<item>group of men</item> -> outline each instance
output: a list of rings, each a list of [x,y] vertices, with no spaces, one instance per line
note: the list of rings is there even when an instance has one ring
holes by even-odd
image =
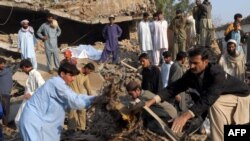
[[[241,14],[236,14],[234,23],[229,25],[225,33],[227,44],[220,59],[216,62],[210,62],[211,53],[209,49],[212,39],[212,30],[211,11],[212,7],[209,0],[200,1],[196,0],[196,5],[193,10],[193,16],[195,22],[184,16],[182,10],[176,10],[176,15],[169,27],[161,10],[154,14],[154,21],[149,22],[149,13],[143,13],[143,19],[138,26],[138,39],[141,49],[141,53],[139,60],[142,67],[141,73],[142,79],[141,83],[133,81],[129,82],[126,86],[128,93],[134,99],[138,98],[143,102],[142,106],[150,107],[158,116],[166,121],[173,119],[171,128],[175,133],[182,132],[184,128],[189,135],[201,127],[205,118],[209,117],[211,129],[211,139],[216,141],[223,140],[223,126],[230,124],[246,124],[250,122],[250,104],[249,87],[245,82],[245,59],[246,52],[243,46],[247,35],[242,33],[240,28]],[[20,64],[20,68],[29,76],[26,82],[26,88],[24,96],[24,100],[15,121],[21,133],[22,137],[25,141],[36,140],[60,140],[60,136],[65,115],[65,111],[69,108],[69,131],[84,131],[86,128],[86,108],[95,102],[96,96],[88,96],[85,94],[94,95],[89,82],[88,74],[96,69],[92,63],[87,64],[79,71],[76,66],[78,62],[73,58],[70,50],[65,50],[64,55],[65,59],[60,62],[58,54],[57,37],[60,36],[61,31],[56,21],[51,14],[49,15],[46,22],[38,29],[37,34],[45,43],[45,50],[48,68],[48,72],[52,74],[51,61],[51,56],[53,56],[55,66],[58,71],[58,76],[51,78],[45,82],[40,74],[37,70],[37,64],[34,47],[36,42],[33,28],[28,25],[29,21],[24,19],[21,23],[22,27],[19,31],[18,36],[18,46],[23,58]],[[112,54],[112,63],[117,63],[119,59],[119,54],[118,39],[122,34],[122,29],[114,22],[115,18],[112,14],[109,18],[110,23],[105,26],[103,30],[103,36],[106,42],[101,58],[98,62],[102,63],[108,60],[109,56]],[[12,70],[5,66],[6,61],[0,57],[0,82],[2,86],[0,87],[1,101],[5,112],[5,116],[3,120],[4,124],[8,122],[9,102],[10,98],[9,94],[12,87]],[[195,36],[197,40],[196,48],[188,49],[186,27],[195,25]],[[156,132],[162,133],[162,131],[154,119],[144,113],[143,119],[146,126]],[[167,29],[173,30],[174,36],[174,46],[170,49],[168,43]],[[191,121],[192,127],[186,127],[186,123]],[[189,67],[187,64],[187,59],[189,62]]]
[[[169,52],[165,52],[163,53],[165,64],[171,65],[170,68],[166,66],[165,70],[161,68],[161,70],[156,66],[150,64],[150,59],[146,53],[140,54],[139,59],[143,68],[141,72],[142,78],[141,84],[133,80],[126,85],[127,90],[134,100],[139,99],[143,102],[135,109],[137,111],[144,106],[150,107],[162,120],[168,123],[169,119],[174,119],[171,128],[174,133],[178,133],[183,132],[187,135],[191,135],[202,127],[203,122],[207,117],[210,121],[211,137],[212,140],[224,140],[224,125],[239,124],[250,124],[250,96],[249,94],[250,90],[248,85],[238,77],[227,73],[221,65],[215,62],[210,62],[211,53],[208,48],[200,47],[189,49],[188,54],[184,52],[178,52],[176,61],[173,64],[169,56],[171,56]],[[145,126],[155,132],[162,133],[161,127],[150,115],[143,113]],[[229,40],[228,45],[229,50],[236,47],[236,44]],[[189,61],[189,68],[185,67],[187,57]],[[166,79],[168,83],[163,86],[161,85]],[[236,67],[230,71],[238,71]],[[186,125],[188,121],[191,126]],[[169,74],[161,75],[165,73]]]
[[[84,131],[86,128],[86,112],[85,108],[89,106],[95,97],[96,96],[88,96],[85,94],[94,95],[95,93],[91,87],[88,75],[96,69],[92,63],[88,63],[79,71],[76,66],[76,65],[69,61],[62,60],[58,72],[58,76],[53,77],[45,82],[38,70],[33,68],[33,65],[30,59],[23,59],[19,65],[21,70],[28,75],[25,86],[24,100],[19,109],[15,121],[16,125],[25,141],[32,140],[59,140],[61,130],[63,124],[65,111],[69,111],[68,116],[68,126],[69,132],[76,131]],[[1,95],[1,102],[4,112],[4,116],[2,120],[4,125],[8,127],[8,122],[10,106],[10,94],[13,83],[12,76],[13,68],[6,66],[6,61],[4,58],[0,58],[0,79],[2,86],[0,89]],[[34,123],[37,126],[33,126]],[[28,122],[32,120],[32,122]]]
[[[51,61],[51,56],[53,56],[55,66],[58,72],[58,76],[53,77],[45,82],[43,78],[37,69],[37,64],[35,52],[36,39],[34,33],[34,29],[30,26],[28,20],[21,21],[22,28],[18,31],[18,48],[21,53],[22,60],[19,65],[21,70],[28,75],[25,85],[25,90],[23,98],[23,102],[20,107],[16,116],[15,121],[17,127],[22,135],[22,139],[26,141],[33,140],[60,140],[60,136],[65,115],[65,112],[68,112],[68,129],[71,134],[74,131],[80,131],[84,132],[86,129],[86,108],[95,100],[95,93],[90,85],[89,74],[96,69],[92,63],[88,63],[80,69],[77,68],[77,63],[76,59],[72,58],[72,52],[69,50],[64,51],[64,59],[60,61],[59,58],[57,42],[57,37],[61,35],[61,30],[52,15],[47,15],[47,22],[41,25],[37,32],[38,37],[42,39],[44,42],[46,58],[47,58],[48,72],[52,74]],[[8,122],[10,106],[10,93],[13,85],[12,72],[16,70],[6,65],[6,61],[4,58],[0,58],[0,81],[2,85],[0,89],[1,99],[1,103],[4,111],[4,115],[2,120],[4,125],[8,127]],[[1,138],[3,141],[2,130],[2,126],[1,129]]]
[[[140,44],[142,54],[138,57],[143,68],[141,72],[142,78],[142,83],[131,81],[127,86],[128,93],[135,99],[138,98],[145,102],[144,106],[152,107],[151,109],[160,117],[164,120],[174,117],[174,121],[171,128],[175,132],[181,132],[185,128],[186,132],[190,133],[202,127],[202,122],[209,116],[211,131],[211,140],[223,140],[223,126],[231,124],[246,124],[250,123],[249,111],[250,105],[249,87],[246,83],[246,71],[245,67],[247,51],[246,42],[248,35],[242,31],[241,26],[242,15],[238,13],[234,16],[234,22],[229,25],[225,32],[226,47],[222,49],[220,58],[214,62],[210,58],[214,55],[210,49],[212,41],[215,39],[211,17],[212,4],[208,0],[204,0],[201,4],[201,0],[197,0],[196,5],[193,9],[193,17],[195,20],[196,44],[194,49],[187,49],[192,46],[186,46],[186,42],[187,36],[186,31],[186,27],[195,25],[191,20],[184,17],[181,10],[176,10],[176,16],[172,21],[169,27],[165,25],[161,18],[161,12],[154,15],[154,21],[149,22],[147,13],[143,13],[143,19],[138,26],[138,40]],[[163,50],[159,50],[165,42],[161,39],[167,40],[168,38],[156,31],[160,29],[163,34],[169,29],[174,32],[174,47],[168,51],[168,45],[165,45]],[[158,131],[160,127],[155,125],[155,121],[149,116],[145,120],[147,127],[154,131]],[[185,125],[190,119],[193,119],[192,127],[187,128]],[[159,67],[159,59],[163,58],[163,62]],[[189,63],[189,68],[185,62],[188,57]],[[160,111],[166,112],[168,116],[161,113]],[[174,110],[172,106],[165,107],[170,104],[174,105]],[[161,103],[163,101],[169,101],[165,104]],[[152,99],[152,94],[156,95]],[[171,59],[176,60],[173,63]]]
[[[48,16],[47,14],[47,22],[43,23],[40,27],[37,32],[37,36],[44,41],[44,45],[47,62],[47,68],[49,73],[51,74],[53,73],[53,69],[51,67],[51,57],[53,56],[55,68],[58,70],[60,62],[59,58],[58,47],[57,43],[58,45],[57,39],[60,35],[61,34],[61,30],[56,20],[55,20],[53,15],[49,14]],[[18,48],[21,54],[22,59],[30,59],[32,63],[33,68],[37,69],[37,64],[35,50],[36,43],[37,41],[35,35],[34,29],[30,26],[29,25],[29,21],[26,19],[21,22],[22,27],[21,28],[18,32]]]
[[[176,59],[176,54],[180,51],[184,51],[188,50],[187,45],[188,44],[187,39],[194,40],[190,45],[192,46],[197,45],[197,46],[210,47],[211,43],[214,38],[213,35],[213,27],[211,18],[211,14],[212,6],[209,0],[204,0],[202,4],[200,0],[197,0],[193,11],[193,15],[189,15],[185,16],[184,11],[180,10],[181,9],[176,10],[176,15],[169,25],[167,21],[164,18],[163,12],[161,11],[156,12],[153,16],[153,21],[149,21],[149,15],[146,11],[143,15],[143,19],[138,25],[138,39],[142,53],[144,52],[149,54],[150,58],[152,58],[152,63],[155,65],[159,65],[162,63],[162,59],[161,54],[165,51],[171,51],[173,59]],[[173,32],[173,46],[170,46],[168,42],[168,28]],[[186,33],[189,28],[189,34]]]

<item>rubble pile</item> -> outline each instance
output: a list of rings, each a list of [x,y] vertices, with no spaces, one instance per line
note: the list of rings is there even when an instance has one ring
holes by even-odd
[[[97,104],[88,110],[88,115],[87,130],[83,133],[78,133],[69,139],[72,140],[76,140],[80,139],[89,140],[97,140],[104,141],[108,140],[113,141],[121,141],[134,140],[138,141],[155,140],[162,141],[168,139],[165,137],[163,137],[156,134],[143,127],[143,123],[139,115],[134,115],[130,113],[128,106],[131,100],[126,91],[125,86],[130,80],[140,81],[141,79],[137,74],[136,70],[124,66],[122,63],[118,65],[108,64],[104,65],[100,72],[104,78],[106,80],[102,89],[102,94],[100,99]],[[63,134],[62,140],[66,140],[70,138]],[[126,61],[126,65],[127,64],[131,63]]]
[[[74,16],[80,17],[80,19],[89,20],[93,18],[93,17],[98,18],[106,18],[112,13],[116,13],[116,16],[135,16],[135,14],[139,15],[140,14],[147,10],[149,11],[153,11],[154,7],[151,5],[155,2],[152,0],[139,0],[135,1],[129,0],[124,1],[110,0],[84,0],[86,1],[81,0],[77,0],[73,1],[69,0],[65,0],[59,2],[52,6],[52,9],[56,9]],[[105,9],[102,8],[105,7]]]
[[[103,23],[108,23],[107,17],[113,14],[116,16],[116,21],[130,21],[139,17],[141,17],[141,14],[146,11],[152,14],[156,9],[155,0],[99,0],[1,0],[0,5],[12,7],[12,6],[22,8],[28,9],[34,11],[45,12],[49,12],[58,16],[77,21],[84,23],[92,24]]]
[[[8,34],[10,35],[6,34],[0,34],[0,41],[1,47],[12,47],[16,48],[17,46],[17,34]]]

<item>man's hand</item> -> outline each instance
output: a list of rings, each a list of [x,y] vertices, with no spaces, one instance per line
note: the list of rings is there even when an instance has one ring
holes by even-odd
[[[178,102],[182,101],[181,100],[181,96],[179,94],[175,96],[175,100]]]
[[[24,99],[28,100],[29,99],[31,98],[29,97],[33,96],[29,93],[25,93],[27,94],[24,94]]]
[[[180,116],[174,119],[174,121],[172,125],[172,128],[171,128],[174,133],[177,133],[182,132],[183,128],[188,120],[192,118],[192,117],[191,113],[187,111],[187,112],[184,113]]]
[[[94,105],[100,103],[104,100],[104,98],[101,94],[100,96],[95,96],[94,101],[93,99],[92,105]]]
[[[44,41],[48,39],[48,36],[45,36],[41,39]]]
[[[131,113],[135,114],[140,112],[140,110],[141,112],[144,106],[145,106],[145,102],[141,101],[138,103],[137,103],[130,108]]]

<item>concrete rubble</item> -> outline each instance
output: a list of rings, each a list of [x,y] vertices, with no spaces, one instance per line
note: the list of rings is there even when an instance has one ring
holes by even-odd
[[[84,23],[92,24],[101,23],[107,23],[107,17],[113,13],[116,17],[116,21],[130,21],[137,18],[145,11],[152,12],[156,9],[154,0],[97,0],[53,0],[55,1],[47,0],[0,0],[0,6],[6,6],[10,7],[14,6],[15,7],[28,9],[34,11],[47,11],[58,16],[77,21]]]

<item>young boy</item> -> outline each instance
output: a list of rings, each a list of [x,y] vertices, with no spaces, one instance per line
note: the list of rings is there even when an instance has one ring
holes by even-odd
[[[160,70],[157,66],[153,65],[151,65],[148,55],[149,54],[143,53],[139,56],[139,60],[143,68],[141,73],[142,77],[142,89],[151,91],[153,93],[157,93],[161,88],[162,90],[162,80]]]

